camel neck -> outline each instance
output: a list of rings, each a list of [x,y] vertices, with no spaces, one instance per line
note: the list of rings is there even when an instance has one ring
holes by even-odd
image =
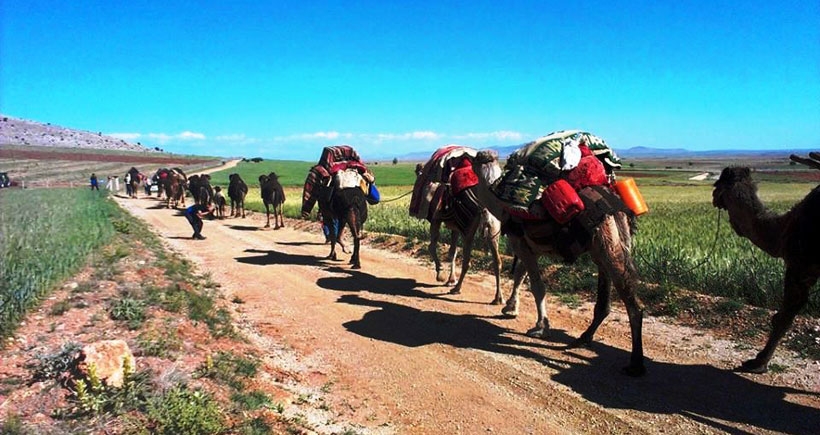
[[[772,257],[783,258],[782,235],[785,225],[784,216],[775,214],[764,207],[758,199],[754,204],[745,204],[738,202],[728,209],[730,223],[737,234],[748,239],[755,245]]]

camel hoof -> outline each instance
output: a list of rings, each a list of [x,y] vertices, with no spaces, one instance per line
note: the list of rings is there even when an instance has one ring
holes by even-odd
[[[530,337],[537,338],[546,338],[548,330],[548,327],[542,328],[536,327],[527,331],[526,335]]]
[[[646,369],[643,364],[641,364],[636,366],[635,365],[631,365],[623,368],[622,371],[625,375],[632,377],[639,377],[645,375]]]
[[[766,364],[762,364],[755,359],[750,360],[746,361],[741,365],[733,370],[735,372],[749,373],[756,374],[762,374],[768,371]]]
[[[442,276],[437,274],[436,277],[436,281],[439,282],[445,282],[445,278]]]
[[[454,288],[448,293],[451,294],[460,294],[461,292],[460,288]]]
[[[512,319],[517,318],[519,314],[517,310],[502,310],[502,317],[508,319]]]
[[[270,228],[270,225],[265,225],[264,228]]]
[[[504,298],[495,298],[491,303],[491,305],[504,305],[505,303],[506,302],[502,299]]]
[[[361,269],[361,265],[359,264],[353,264],[351,268],[356,270]]]
[[[572,349],[584,347],[590,347],[592,343],[592,339],[587,339],[583,337],[579,337],[571,342],[572,343],[568,344],[566,349]]]

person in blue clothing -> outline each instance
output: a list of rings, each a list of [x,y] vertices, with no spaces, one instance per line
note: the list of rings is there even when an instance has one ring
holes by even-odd
[[[200,240],[204,240],[205,238],[201,233],[203,226],[203,222],[202,218],[213,212],[213,207],[209,204],[196,204],[187,208],[184,215],[192,227],[194,231],[191,239]]]
[[[90,177],[90,182],[91,190],[95,190],[99,191],[98,182],[98,181],[97,177],[95,173],[92,173]]]

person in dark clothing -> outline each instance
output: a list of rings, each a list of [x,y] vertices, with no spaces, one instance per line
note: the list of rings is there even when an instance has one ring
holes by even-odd
[[[98,184],[98,180],[96,175],[94,174],[96,173],[92,173],[90,177],[90,184],[91,190],[99,190]]]
[[[184,215],[192,227],[194,231],[191,239],[204,240],[205,238],[201,233],[203,226],[203,222],[202,218],[209,214],[214,210],[210,204],[196,204],[187,208]]]

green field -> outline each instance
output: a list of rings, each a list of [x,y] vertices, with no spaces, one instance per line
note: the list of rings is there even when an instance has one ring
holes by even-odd
[[[116,217],[124,213],[104,192],[94,192],[84,189],[4,189],[0,194],[3,211],[0,216],[0,335],[7,333],[25,313],[32,306],[54,286],[70,276],[86,263],[88,256],[109,241],[115,231]]]
[[[228,170],[216,172],[211,175],[211,185],[228,186],[228,176],[233,173],[238,173],[249,187],[258,186],[258,176],[274,172],[279,176],[279,180],[282,185],[288,187],[302,187],[309,169],[317,163],[314,162],[267,160],[258,163],[250,162],[241,162],[234,168]],[[399,163],[395,164],[369,164],[368,167],[375,174],[377,186],[411,186],[415,180],[415,164],[407,163]]]

